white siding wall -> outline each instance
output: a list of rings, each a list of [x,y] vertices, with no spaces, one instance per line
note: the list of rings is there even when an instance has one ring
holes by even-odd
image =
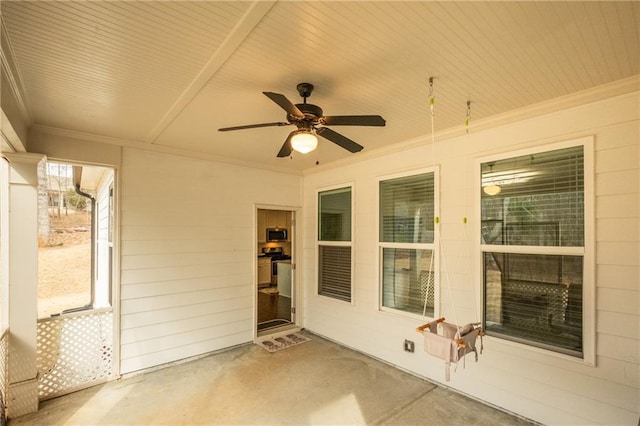
[[[301,177],[125,148],[123,152],[121,198],[121,373],[127,373],[246,342],[253,340],[254,277],[256,265],[255,204],[294,206],[300,205]]]
[[[494,338],[485,338],[485,351],[477,364],[470,360],[454,374],[448,385],[480,399],[546,424],[637,424],[640,413],[639,379],[640,319],[640,171],[639,96],[637,92],[494,128],[436,142],[436,160],[441,172],[441,231],[447,269],[453,291],[453,305],[459,322],[481,319],[473,304],[479,305],[482,283],[476,261],[480,248],[468,242],[462,217],[477,218],[473,169],[478,157],[592,135],[595,141],[596,310],[596,367],[590,366],[579,361]],[[377,238],[377,177],[431,165],[433,161],[429,135],[423,146],[304,176],[304,240],[305,326],[313,331],[435,381],[444,381],[443,362],[423,353],[421,336],[414,331],[419,321],[377,310],[378,287]],[[316,224],[316,192],[319,187],[354,181],[355,217],[354,253],[355,259],[355,291],[353,305],[316,296],[316,256],[314,243]],[[455,319],[448,292],[442,291],[443,316]],[[403,352],[403,339],[416,340],[415,354]],[[477,227],[472,223],[469,233]]]

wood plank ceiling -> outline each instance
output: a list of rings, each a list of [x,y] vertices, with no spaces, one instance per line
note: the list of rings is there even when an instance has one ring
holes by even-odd
[[[292,127],[275,127],[220,133],[220,127],[285,120],[285,112],[260,92],[267,91],[282,93],[295,103],[301,102],[295,87],[298,82],[308,81],[317,86],[308,102],[321,106],[327,115],[380,114],[388,121],[384,128],[347,127],[333,128],[365,146],[364,154],[429,133],[428,102],[428,77],[434,76],[437,130],[462,129],[468,100],[472,101],[472,121],[481,120],[640,74],[640,4],[636,2],[268,2],[102,1],[82,2],[19,1],[2,3],[1,8],[5,50],[16,62],[14,79],[25,103],[24,113],[30,125],[43,131],[84,135],[113,142],[295,172],[361,154],[352,154],[321,138],[317,151],[282,159],[275,156]]]

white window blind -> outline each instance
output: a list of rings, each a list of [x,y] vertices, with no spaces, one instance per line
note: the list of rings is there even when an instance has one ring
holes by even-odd
[[[408,243],[433,243],[434,217],[434,173],[427,173],[418,175],[380,181],[380,242]]]
[[[584,246],[584,163],[583,146],[569,148],[517,157],[482,164],[482,186],[497,185],[502,191],[493,197],[482,190],[482,213],[483,225],[498,224],[485,239],[484,244],[580,247]]]
[[[349,302],[351,301],[351,247],[333,246],[327,246],[319,245],[319,294],[330,297]]]

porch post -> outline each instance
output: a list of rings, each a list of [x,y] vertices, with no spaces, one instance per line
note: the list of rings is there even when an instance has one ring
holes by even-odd
[[[9,257],[8,280],[9,284],[8,307],[9,342],[8,371],[8,388],[6,401],[8,417],[15,417],[38,410],[38,383],[36,359],[37,317],[38,249],[38,166],[44,155],[27,153],[5,153],[4,156],[10,161],[9,174]]]

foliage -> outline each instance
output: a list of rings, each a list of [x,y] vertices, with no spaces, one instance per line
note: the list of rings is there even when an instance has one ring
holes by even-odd
[[[73,207],[79,211],[85,210],[87,206],[87,198],[76,193],[74,189],[68,189],[65,195],[68,205]]]

